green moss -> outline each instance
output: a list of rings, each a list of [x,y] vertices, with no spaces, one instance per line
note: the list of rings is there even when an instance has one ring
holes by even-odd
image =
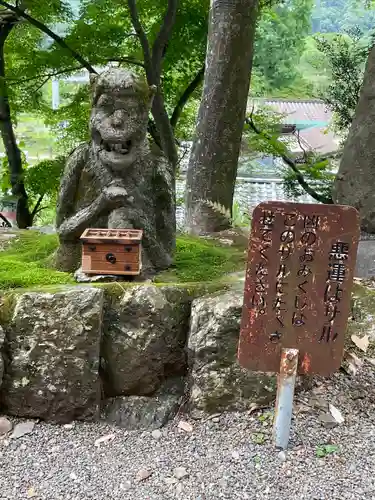
[[[11,320],[12,315],[16,304],[16,294],[12,292],[7,292],[0,295],[0,325],[7,325]]]
[[[0,253],[0,289],[23,288],[28,288],[40,285],[50,285],[74,283],[73,277],[67,273],[62,273],[48,267],[52,255],[55,251],[58,245],[58,240],[56,235],[43,235],[33,231],[22,231],[17,238],[11,241],[5,250]]]
[[[193,282],[209,282],[220,278],[224,275],[232,272],[245,269],[245,255],[242,249],[224,246],[221,246],[217,241],[207,240],[185,236],[177,238],[175,255],[173,265],[170,270],[160,274],[157,278],[156,282],[182,282],[186,283]]]
[[[216,241],[182,236],[177,238],[176,249],[173,266],[169,270],[158,275],[155,280],[155,284],[159,286],[173,284],[194,290],[199,295],[201,289],[211,289],[215,282],[214,288],[219,289],[225,287],[225,282],[219,280],[229,273],[239,270],[243,270],[245,265],[245,255],[242,248],[222,246]],[[17,235],[0,254],[0,289],[29,289],[33,287],[47,287],[52,285],[69,284],[75,283],[72,275],[56,271],[52,268],[53,262],[53,255],[58,246],[58,239],[56,235],[41,234],[35,231],[20,231]],[[138,283],[120,283],[97,284],[94,286],[104,286],[111,293],[115,295],[121,295],[126,287]]]

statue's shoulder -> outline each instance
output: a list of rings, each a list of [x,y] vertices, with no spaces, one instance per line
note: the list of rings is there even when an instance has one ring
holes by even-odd
[[[90,143],[82,143],[75,148],[68,156],[66,160],[66,164],[65,171],[66,173],[71,170],[78,166],[81,168],[89,161],[90,155]]]

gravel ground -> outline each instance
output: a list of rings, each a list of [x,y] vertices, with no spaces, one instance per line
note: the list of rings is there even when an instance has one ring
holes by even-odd
[[[199,421],[190,420],[193,429],[182,430],[177,424],[182,420],[189,420],[182,414],[160,432],[130,432],[100,424],[75,423],[71,426],[59,426],[37,423],[32,433],[16,439],[3,438],[0,442],[0,499],[15,500],[29,498],[50,500],[87,499],[108,500],[205,499],[274,499],[359,500],[375,499],[375,432],[374,419],[375,385],[374,366],[366,362],[360,372],[352,378],[341,372],[329,379],[316,379],[312,390],[297,394],[290,447],[286,454],[275,451],[271,441],[271,409],[256,410],[252,412],[226,414]],[[326,428],[320,420],[321,410],[328,402],[334,404],[346,419],[344,423],[333,428]],[[95,445],[95,440],[106,435],[107,440]]]

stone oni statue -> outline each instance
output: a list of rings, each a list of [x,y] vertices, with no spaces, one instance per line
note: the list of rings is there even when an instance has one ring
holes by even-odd
[[[60,244],[56,254],[56,268],[72,273],[81,266],[81,246],[79,238],[87,227],[109,228],[126,228],[143,229],[143,268],[152,272],[164,269],[170,265],[175,243],[176,222],[175,217],[175,191],[171,166],[159,151],[152,151],[147,138],[147,124],[154,91],[143,79],[123,69],[114,68],[92,78],[92,109],[90,121],[91,142],[81,145],[69,156],[61,182],[57,206],[56,226]]]

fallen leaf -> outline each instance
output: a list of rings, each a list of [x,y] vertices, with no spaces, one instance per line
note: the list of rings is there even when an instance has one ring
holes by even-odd
[[[369,337],[368,335],[362,336],[364,337],[359,337],[356,335],[352,335],[351,338],[352,342],[361,350],[366,353],[369,345]]]
[[[101,443],[106,443],[114,439],[115,438],[115,434],[107,434],[95,440],[94,446],[99,447]]]
[[[252,403],[249,408],[248,410],[248,414],[251,414],[256,411],[262,408],[262,406],[257,404],[258,403]]]
[[[189,433],[193,431],[193,426],[189,423],[185,421],[181,420],[180,420],[178,424],[178,428],[182,429],[184,431]]]
[[[12,439],[16,439],[21,437],[32,432],[35,426],[35,422],[33,421],[26,421],[15,425],[13,432],[10,437]]]
[[[318,415],[319,420],[324,427],[328,429],[331,429],[337,426],[338,424],[336,420],[334,418],[330,413],[326,413],[322,412]]]
[[[344,353],[344,357],[342,367],[349,375],[351,375],[355,376],[357,372],[363,365],[363,360],[358,357],[354,352],[345,351]]]
[[[340,411],[340,410],[331,404],[329,404],[329,410],[331,414],[335,421],[339,424],[343,423],[345,420]]]
[[[12,430],[12,424],[10,420],[5,417],[0,417],[0,436],[4,435],[8,433]]]
[[[174,477],[179,480],[189,476],[189,474],[185,467],[176,467],[173,472]]]
[[[149,469],[145,469],[145,468],[139,470],[136,475],[136,481],[139,482],[143,481],[149,478],[153,473],[154,472]]]
[[[31,488],[28,488],[27,492],[27,496],[28,498],[32,498],[36,496],[36,493],[34,487],[29,487]]]

